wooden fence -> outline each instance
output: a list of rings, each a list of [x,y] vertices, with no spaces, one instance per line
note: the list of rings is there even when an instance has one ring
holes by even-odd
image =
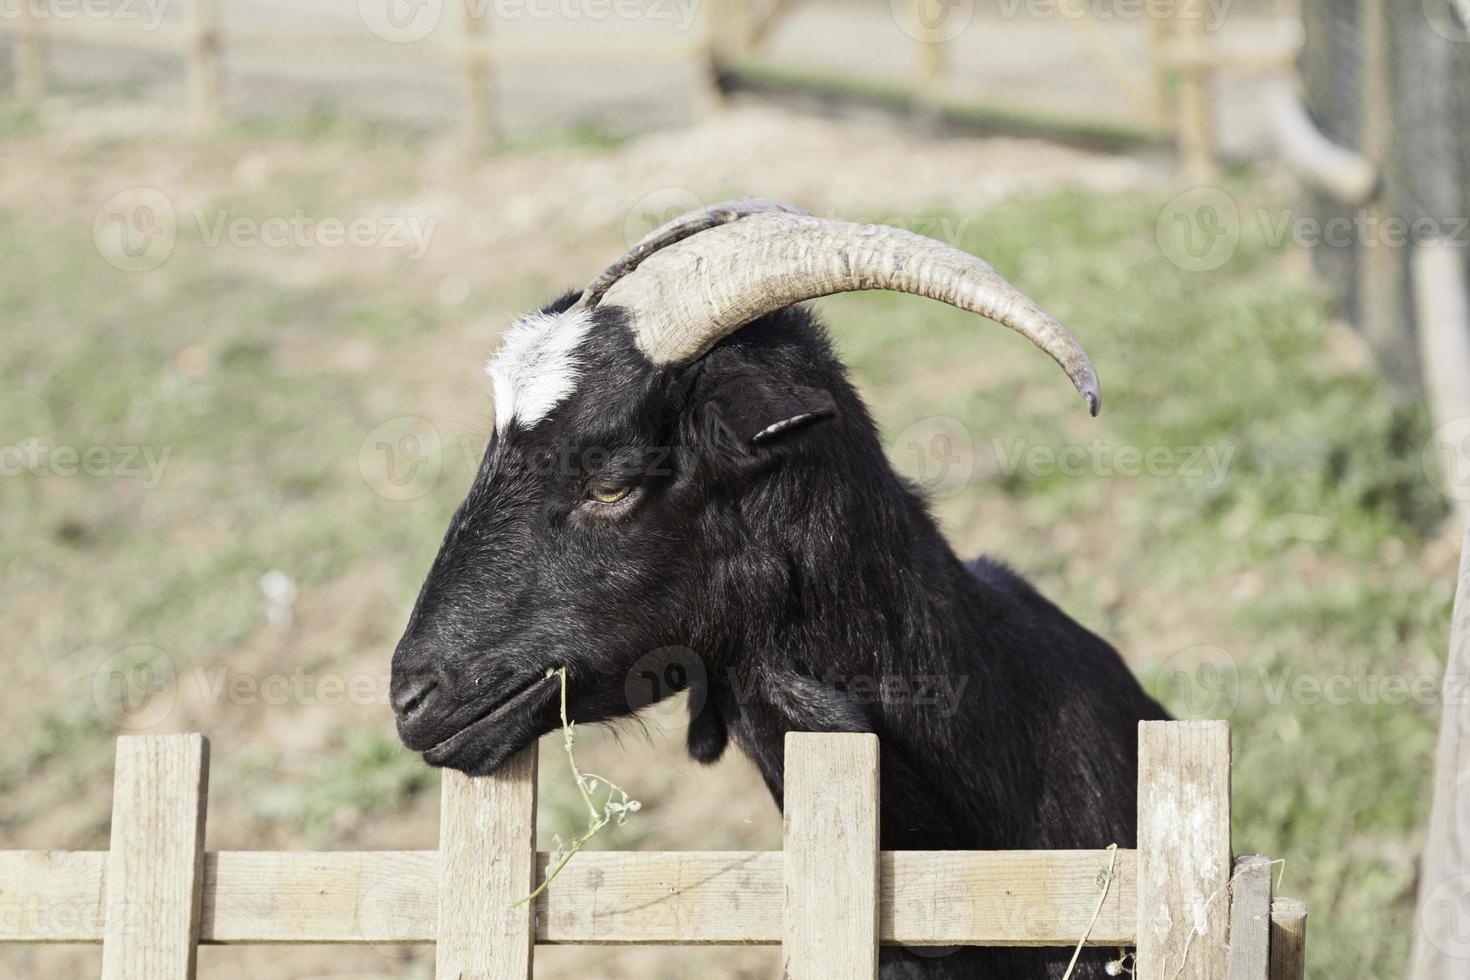
[[[488,4],[480,0],[445,0],[444,14],[455,26],[404,44],[377,36],[367,27],[349,34],[224,25],[216,15],[216,0],[182,0],[181,16],[143,31],[132,22],[111,18],[37,16],[38,5],[52,0],[18,0],[15,17],[0,17],[0,35],[10,33],[15,52],[15,90],[21,100],[35,100],[47,90],[43,56],[48,40],[177,55],[186,66],[191,118],[196,126],[206,127],[219,120],[222,89],[220,63],[221,49],[270,50],[305,55],[324,50],[354,49],[373,59],[388,59],[459,68],[464,78],[466,98],[465,135],[475,146],[492,146],[499,132],[494,105],[494,70],[497,66],[558,64],[577,65],[681,63],[708,66],[712,44],[707,30],[693,30],[686,38],[621,44],[596,36],[580,39],[558,38],[548,41],[506,40],[495,37]],[[713,74],[708,76],[713,99]]]
[[[765,90],[807,93],[823,99],[906,105],[925,116],[1105,145],[1172,142],[1188,179],[1197,184],[1215,179],[1217,144],[1212,88],[1223,73],[1288,77],[1300,45],[1300,0],[1274,0],[1275,32],[1246,45],[1226,43],[1211,35],[1205,4],[1189,0],[1153,0],[1147,5],[1148,57],[1140,62],[1120,52],[1090,3],[1078,3],[1054,19],[1058,31],[1074,30],[1085,51],[1129,107],[1132,121],[1104,121],[1068,108],[1016,107],[967,91],[956,81],[949,40],[939,25],[972,9],[948,0],[901,0],[908,10],[907,21],[916,27],[919,73],[912,85],[888,86],[876,84],[856,71],[843,75],[778,64],[766,58],[761,50],[777,23],[802,5],[803,0],[769,0],[754,13],[735,2],[715,6],[716,15],[729,8],[715,28],[714,57],[731,84]]]
[[[368,56],[458,68],[463,75],[466,97],[464,132],[475,146],[493,146],[499,131],[493,96],[496,67],[523,64],[673,63],[700,66],[708,83],[702,94],[706,105],[719,102],[719,84],[765,89],[821,90],[828,97],[870,98],[883,94],[926,116],[987,120],[993,125],[1105,142],[1167,139],[1175,141],[1185,170],[1198,183],[1212,177],[1215,139],[1210,94],[1213,79],[1221,71],[1280,73],[1288,72],[1299,42],[1297,0],[1276,0],[1282,35],[1251,50],[1230,49],[1208,38],[1202,4],[1183,0],[1154,0],[1148,64],[1134,64],[1118,53],[1083,4],[1059,22],[1078,31],[1089,53],[1136,111],[1139,126],[1102,125],[1095,119],[1037,109],[1019,113],[956,90],[947,39],[933,26],[945,20],[945,0],[906,0],[912,21],[932,34],[915,38],[919,71],[914,83],[882,94],[871,82],[789,70],[765,60],[760,50],[782,18],[801,5],[801,0],[771,0],[763,5],[744,0],[708,0],[699,28],[679,39],[620,44],[598,37],[533,42],[498,38],[485,0],[445,0],[445,12],[456,26],[409,43],[392,43],[365,29],[342,35],[221,24],[214,0],[182,0],[181,16],[145,31],[118,19],[37,16],[39,0],[22,0],[14,17],[0,18],[0,34],[10,33],[15,48],[15,90],[21,99],[35,99],[45,92],[44,50],[48,39],[177,55],[187,67],[189,103],[194,123],[204,127],[219,119],[222,88],[219,58],[224,48],[307,53],[328,49],[356,48]]]
[[[549,855],[535,851],[536,757],[532,747],[494,775],[480,779],[444,772],[439,851],[329,852],[204,851],[209,745],[201,735],[125,736],[118,741],[110,851],[0,851],[0,943],[102,943],[104,980],[181,980],[194,976],[197,944],[356,943],[435,943],[438,977],[527,979],[537,944],[782,944],[786,976],[798,980],[875,977],[879,944],[1137,947],[1131,968],[1137,980],[1301,980],[1306,909],[1292,900],[1271,900],[1271,862],[1254,855],[1231,863],[1229,730],[1224,722],[1146,722],[1140,726],[1139,849],[1135,850],[959,852],[888,852],[879,850],[879,744],[871,734],[788,734],[783,852],[580,852],[532,903],[519,903],[544,876]]]

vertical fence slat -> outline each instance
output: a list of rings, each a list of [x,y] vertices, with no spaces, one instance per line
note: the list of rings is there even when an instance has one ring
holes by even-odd
[[[216,28],[214,0],[191,0],[192,35],[189,50],[189,68],[190,108],[195,125],[202,128],[209,127],[217,121],[219,113],[219,78],[218,59],[219,35]]]
[[[854,980],[877,977],[879,906],[879,744],[876,735],[791,733],[786,734],[784,773],[784,859],[785,900],[783,942],[784,979],[789,980]]]
[[[1230,735],[1227,723],[1214,721],[1140,722],[1139,735],[1138,840],[1138,941],[1135,980],[1217,980],[1225,974],[1231,864]]]
[[[532,892],[535,874],[536,746],[527,747],[491,776],[473,777],[445,769],[441,805],[439,908],[435,974],[441,980],[527,980],[531,975],[534,938],[534,902],[515,903]]]
[[[475,152],[483,152],[493,147],[497,139],[499,128],[496,124],[491,55],[485,42],[490,26],[487,22],[490,10],[482,7],[482,0],[464,0],[464,33],[465,43],[463,67],[466,90],[466,108],[465,137],[470,149]]]
[[[1304,980],[1306,956],[1305,952],[1307,921],[1307,909],[1305,904],[1298,900],[1286,898],[1274,900],[1271,905],[1270,956],[1270,980]]]
[[[44,93],[44,69],[42,47],[42,25],[30,1],[17,4],[20,32],[13,43],[16,67],[16,89],[18,97],[23,100],[39,99]]]
[[[1197,184],[1207,183],[1215,177],[1214,151],[1213,110],[1211,99],[1211,69],[1204,64],[1209,45],[1204,10],[1194,4],[1174,3],[1171,12],[1175,34],[1181,43],[1179,49],[1186,62],[1180,70],[1177,103],[1177,117],[1179,150],[1187,178]]]
[[[107,875],[102,980],[191,980],[194,976],[201,915],[209,746],[201,734],[157,736],[126,736],[118,738],[110,847]]]
[[[1271,863],[1269,858],[1259,855],[1243,855],[1236,860],[1231,886],[1231,897],[1228,980],[1269,980],[1271,882]]]

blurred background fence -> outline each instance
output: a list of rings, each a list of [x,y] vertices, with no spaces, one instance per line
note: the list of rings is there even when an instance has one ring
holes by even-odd
[[[1290,0],[821,0],[304,0],[6,0],[0,7],[0,28],[13,36],[9,69],[16,92],[29,99],[51,92],[122,94],[190,115],[205,126],[224,114],[254,116],[325,107],[430,126],[462,124],[474,139],[574,120],[624,132],[683,121],[716,105],[721,91],[746,88],[818,101],[831,109],[865,106],[949,125],[1027,130],[1100,142],[1143,143],[1176,139],[1201,175],[1217,141],[1226,153],[1259,150],[1261,131],[1247,116],[1230,115],[1224,136],[1214,131],[1211,87],[1286,65],[1296,47],[1295,8]]]
[[[1306,0],[1304,10],[1305,41],[1300,62],[1305,102],[1323,133],[1333,142],[1362,154],[1377,170],[1379,187],[1368,207],[1316,190],[1310,202],[1321,221],[1381,223],[1393,217],[1408,225],[1415,244],[1441,239],[1459,247],[1462,271],[1468,272],[1465,223],[1470,183],[1470,34],[1465,21],[1466,5],[1455,0],[1426,0],[1410,3],[1385,0]],[[1341,246],[1314,250],[1316,268],[1339,296],[1345,317],[1362,331],[1390,379],[1403,388],[1417,388],[1420,376],[1419,319],[1414,307],[1412,271],[1414,248],[1374,248],[1380,235],[1368,228],[1343,237]]]
[[[297,0],[0,0],[0,28],[12,37],[2,68],[20,98],[103,96],[115,111],[211,125],[224,116],[259,119],[327,110],[434,130],[459,127],[469,145],[480,149],[544,131],[576,128],[610,137],[687,122],[715,110],[731,92],[749,91],[828,114],[879,114],[929,129],[1033,134],[1109,148],[1175,147],[1182,170],[1196,185],[1213,181],[1221,165],[1264,156],[1276,143],[1262,97],[1274,82],[1300,83],[1305,109],[1326,140],[1360,154],[1377,175],[1379,191],[1368,205],[1318,190],[1308,204],[1321,223],[1431,222],[1439,237],[1452,237],[1470,183],[1470,49],[1460,0],[972,0]],[[1315,264],[1396,385],[1415,391],[1421,376],[1409,248],[1372,249],[1359,233],[1313,252]]]

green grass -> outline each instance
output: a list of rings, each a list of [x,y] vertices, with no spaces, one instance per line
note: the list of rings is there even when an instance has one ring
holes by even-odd
[[[1384,677],[1433,679],[1446,644],[1452,583],[1430,574],[1421,556],[1448,513],[1419,467],[1429,425],[1420,406],[1401,403],[1368,371],[1329,355],[1329,309],[1248,226],[1235,257],[1216,273],[1186,273],[1167,262],[1153,235],[1163,196],[1066,193],[1012,202],[979,217],[934,213],[962,230],[960,245],[986,257],[1072,327],[1093,354],[1104,383],[1104,415],[1092,421],[1051,363],[1002,330],[906,296],[847,296],[824,303],[838,342],[891,440],[939,415],[957,420],[977,477],[936,501],[936,511],[961,552],[988,550],[1011,562],[1071,611],[1115,642],[1172,708],[1228,716],[1235,730],[1236,847],[1286,859],[1283,892],[1307,899],[1312,911],[1312,976],[1389,976],[1402,972],[1409,940],[1413,879],[1437,708],[1417,702],[1312,703],[1294,684],[1346,676],[1355,691]],[[161,646],[184,668],[218,666],[271,643],[256,582],[268,569],[287,569],[306,595],[330,590],[356,569],[390,568],[392,598],[364,614],[374,632],[321,631],[335,646],[298,652],[311,666],[384,656],[468,477],[469,458],[448,451],[445,474],[424,499],[405,506],[371,493],[358,470],[359,447],[379,421],[412,412],[433,374],[402,372],[420,343],[464,326],[410,283],[377,290],[341,281],[287,287],[206,253],[186,233],[162,274],[123,275],[98,260],[86,222],[0,212],[0,302],[9,326],[0,357],[3,446],[34,435],[56,445],[149,446],[172,454],[156,489],[125,479],[25,476],[0,478],[0,622],[16,647],[12,682],[28,695],[9,721],[0,755],[0,827],[42,821],[86,787],[104,786],[115,730],[93,710],[87,670],[103,654],[138,643]],[[315,842],[407,806],[435,785],[430,773],[391,740],[386,722],[367,732],[343,723],[302,780],[264,734],[222,753],[215,795]],[[1001,447],[1210,448],[1230,455],[1223,477],[1068,474],[996,463]],[[302,339],[330,348],[358,341],[381,353],[373,370],[353,372],[287,356]],[[292,176],[253,207],[278,214],[340,193],[320,173]],[[52,847],[98,841],[105,807]],[[563,778],[548,772],[546,810],[571,814]],[[347,141],[381,138],[321,122],[309,135]],[[1196,666],[1204,646],[1225,652],[1214,673]],[[642,833],[635,821],[605,843],[614,847]],[[1244,206],[1256,203],[1244,182],[1232,189]]]

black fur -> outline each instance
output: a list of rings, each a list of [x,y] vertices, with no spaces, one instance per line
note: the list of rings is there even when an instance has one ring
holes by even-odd
[[[745,327],[687,369],[658,370],[641,357],[617,310],[599,310],[576,391],[539,424],[497,436],[449,529],[394,658],[393,700],[403,741],[433,763],[482,774],[557,725],[557,683],[544,679],[549,667],[567,666],[573,720],[587,722],[629,714],[628,675],[641,656],[663,647],[687,647],[705,667],[687,740],[693,757],[711,763],[731,739],[756,762],[779,805],[782,795],[782,744],[787,730],[875,731],[882,744],[882,844],[885,849],[1094,848],[1135,845],[1136,722],[1167,716],[1142,690],[1115,651],[997,562],[957,560],[917,495],[889,466],[869,414],[808,311],[792,307]],[[884,979],[1061,977],[1068,950],[883,950]],[[588,486],[610,489],[630,482],[637,489],[619,504],[586,499]],[[1111,953],[1089,950],[1075,976],[1097,979]]]

